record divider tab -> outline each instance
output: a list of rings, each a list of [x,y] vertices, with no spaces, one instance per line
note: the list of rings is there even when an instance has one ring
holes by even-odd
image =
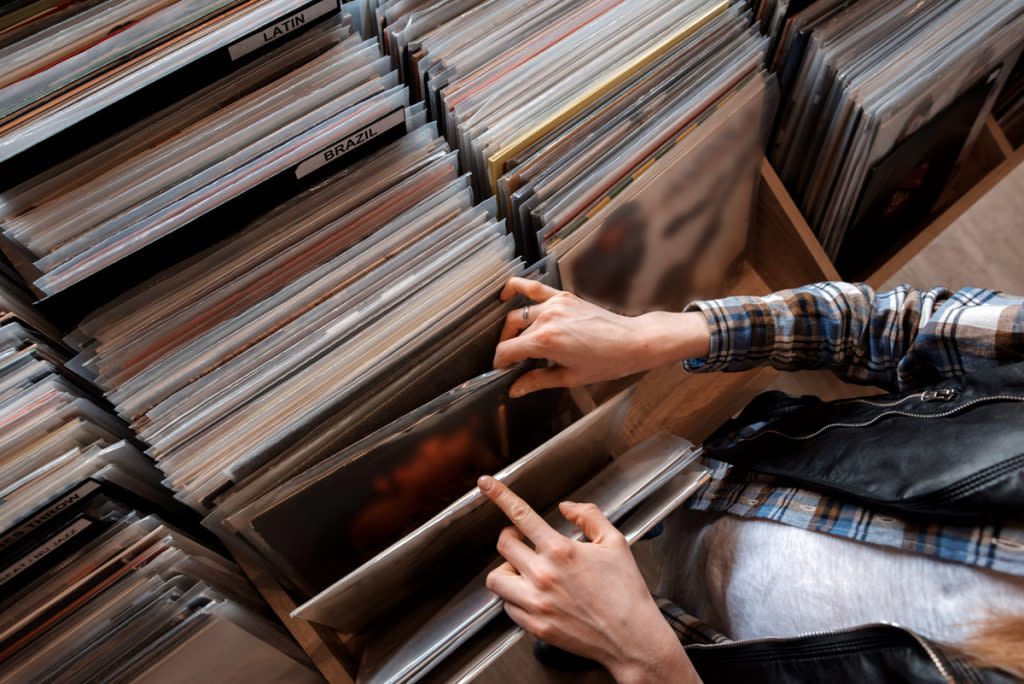
[[[83,151],[146,117],[175,104],[183,97],[204,87],[243,67],[286,41],[296,38],[340,11],[340,2],[330,0],[331,10],[324,11],[325,0],[312,0],[297,10],[292,9],[239,40],[197,58],[164,76],[90,115],[0,163],[0,193]],[[289,30],[239,54],[237,47],[245,41],[310,9],[314,10],[307,21],[289,26]],[[237,57],[231,55],[233,48]]]

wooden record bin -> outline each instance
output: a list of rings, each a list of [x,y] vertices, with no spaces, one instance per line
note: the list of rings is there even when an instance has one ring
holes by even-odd
[[[623,429],[621,444],[626,449],[661,429],[667,429],[697,443],[767,386],[777,374],[771,368],[730,374],[689,375],[677,364],[645,374],[637,383],[632,407]],[[739,276],[723,286],[721,294],[760,294],[816,281],[841,279],[837,271],[767,159],[762,164],[762,181],[747,255]],[[994,119],[990,118],[937,205],[942,208],[927,225],[903,243],[895,246],[880,267],[863,279],[877,289],[1024,160],[1024,147],[1014,148]],[[297,604],[274,580],[242,557],[239,563],[330,684],[349,684],[355,681],[357,660],[348,647],[349,637],[289,616]],[[594,406],[588,395],[583,395],[579,403]]]

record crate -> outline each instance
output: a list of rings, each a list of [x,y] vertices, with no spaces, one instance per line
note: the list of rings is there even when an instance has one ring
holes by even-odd
[[[649,372],[637,381],[631,410],[622,429],[621,449],[629,448],[663,428],[698,443],[780,375],[768,367],[740,373],[696,375],[686,373],[679,364]],[[762,160],[761,185],[745,259],[737,277],[723,285],[720,295],[762,294],[811,282],[843,279],[769,162]],[[884,259],[871,273],[846,275],[878,288],[1024,161],[1024,146],[1015,148],[995,120],[990,116],[975,143],[947,186],[930,222],[883,255]],[[236,559],[330,684],[353,684],[358,668],[353,637],[289,616],[298,604],[273,578],[244,557]],[[530,672],[530,681],[582,681],[579,674],[566,675],[539,666],[527,641],[521,641],[489,666],[495,669],[493,679],[500,680],[502,674],[523,681],[522,673]],[[863,389],[849,386],[827,374],[814,381],[814,391],[832,397],[863,393]],[[576,393],[577,404],[586,412],[621,384]]]

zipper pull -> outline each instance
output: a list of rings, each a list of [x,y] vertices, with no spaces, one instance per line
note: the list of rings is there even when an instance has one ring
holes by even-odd
[[[938,388],[940,389],[935,389],[924,391],[921,396],[922,401],[927,402],[949,401],[953,399],[958,395],[958,391],[953,388]]]

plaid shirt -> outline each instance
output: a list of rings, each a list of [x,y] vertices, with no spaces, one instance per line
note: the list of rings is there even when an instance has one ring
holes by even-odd
[[[954,293],[942,287],[923,292],[904,285],[876,296],[868,285],[830,282],[780,292],[764,297],[737,297],[691,303],[686,310],[703,312],[712,331],[709,357],[684,362],[687,369],[694,372],[744,370],[767,363],[780,370],[830,369],[847,381],[903,390],[1000,364],[1024,360],[1024,299],[988,290],[966,288]],[[911,523],[805,489],[783,486],[773,477],[733,469],[728,464],[711,460],[712,478],[686,504],[690,509],[772,520],[849,539],[892,547],[1024,577],[1024,523],[976,527]]]

